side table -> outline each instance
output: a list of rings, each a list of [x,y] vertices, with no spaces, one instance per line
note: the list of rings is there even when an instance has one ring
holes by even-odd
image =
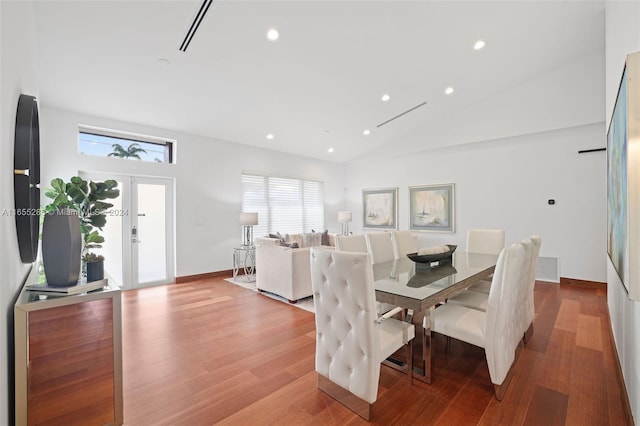
[[[236,278],[241,267],[243,270],[247,282],[255,280],[255,246],[239,246],[233,248],[233,278]]]

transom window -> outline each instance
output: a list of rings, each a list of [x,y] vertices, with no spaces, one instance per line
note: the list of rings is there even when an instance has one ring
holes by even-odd
[[[121,134],[106,130],[91,128],[80,128],[79,132],[78,145],[79,152],[83,154],[104,157],[110,157],[149,162],[162,163],[173,163],[173,156],[174,142],[158,138],[139,135]]]
[[[283,236],[286,233],[300,233],[324,230],[323,182],[316,181],[251,174],[242,174],[243,191],[242,212],[258,212],[258,225],[254,227],[254,236],[264,236],[270,233],[280,232]]]

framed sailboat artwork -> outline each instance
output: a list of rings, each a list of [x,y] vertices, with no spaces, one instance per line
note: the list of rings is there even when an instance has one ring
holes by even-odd
[[[386,188],[382,189],[367,189],[363,190],[363,229],[386,229],[388,230],[398,229],[397,214],[397,188]]]
[[[447,232],[451,233],[455,232],[455,185],[452,183],[445,184],[431,185],[410,187],[410,231],[416,231]]]

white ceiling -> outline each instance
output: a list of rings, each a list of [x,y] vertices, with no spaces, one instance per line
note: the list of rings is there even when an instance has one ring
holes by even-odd
[[[602,121],[604,106],[584,107],[593,97],[577,98],[571,93],[552,95],[563,84],[578,93],[586,88],[604,93],[604,52],[604,7],[601,1],[447,1],[215,1],[185,54],[178,49],[202,1],[50,1],[37,2],[41,104],[52,107],[339,162],[346,162],[445,145],[473,142]],[[375,126],[424,101],[428,104],[382,127]],[[270,27],[279,29],[280,40],[270,43],[264,36]],[[572,63],[600,69],[571,75]],[[480,38],[488,43],[484,49],[474,52],[473,43]],[[389,103],[379,100],[383,92],[391,95]],[[443,90],[451,85],[456,91],[447,97]],[[169,66],[161,66],[160,58],[169,60]],[[362,130],[371,129],[371,134],[365,137]],[[267,141],[268,132],[276,137]]]

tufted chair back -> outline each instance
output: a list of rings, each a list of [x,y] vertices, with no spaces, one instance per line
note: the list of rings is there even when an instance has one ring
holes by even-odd
[[[314,297],[317,339],[316,344],[316,371],[338,385],[369,403],[373,403],[377,398],[381,358],[380,352],[379,331],[375,328],[377,317],[371,260],[367,253],[343,253],[326,250],[312,249],[311,262],[311,274]]]
[[[391,232],[391,237],[393,245],[394,252],[394,256],[396,259],[403,258],[410,253],[416,253],[418,249],[417,241],[413,236],[410,231],[405,230],[403,231],[395,231]]]
[[[335,250],[339,252],[348,252],[367,253],[367,246],[364,234],[357,234],[359,235],[340,236],[336,236],[335,246]]]
[[[528,267],[528,260],[526,256],[525,248],[520,242],[502,250],[497,262],[489,295],[487,306],[485,324],[485,348],[488,366],[492,383],[497,384],[503,383],[515,358],[515,352],[522,335],[520,326],[522,322],[518,320],[518,302],[522,278]]]
[[[366,234],[366,240],[368,253],[370,254],[372,264],[376,264],[393,260],[395,259],[393,245],[391,238],[391,234],[388,232],[372,232]]]
[[[467,229],[467,252],[493,254],[498,255],[505,246],[505,231],[501,229]]]

